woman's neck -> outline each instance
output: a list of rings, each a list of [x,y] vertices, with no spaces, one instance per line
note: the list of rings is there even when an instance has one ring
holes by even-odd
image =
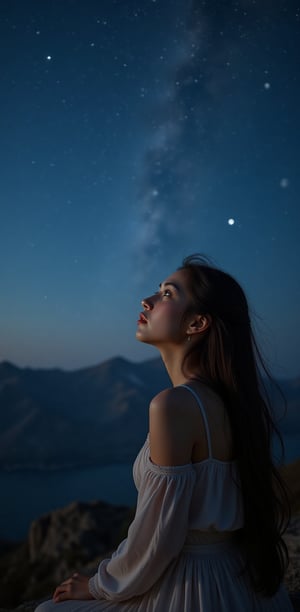
[[[161,357],[165,366],[169,376],[172,382],[173,386],[177,386],[185,383],[190,379],[187,375],[183,373],[183,369],[184,355],[179,351],[174,350],[174,348],[168,349],[170,350],[164,348],[160,350]]]

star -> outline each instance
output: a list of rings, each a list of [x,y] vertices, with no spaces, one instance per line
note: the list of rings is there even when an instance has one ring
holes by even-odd
[[[280,187],[283,188],[287,188],[289,185],[289,180],[286,178],[282,178],[280,181]]]

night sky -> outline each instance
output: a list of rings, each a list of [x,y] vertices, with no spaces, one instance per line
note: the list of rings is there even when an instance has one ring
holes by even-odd
[[[119,354],[136,362],[156,355],[154,349],[137,343],[135,333],[141,298],[157,290],[159,282],[177,268],[185,255],[201,251],[240,281],[256,314],[255,330],[271,370],[279,377],[300,376],[300,272],[299,149],[300,121],[300,4],[291,0],[192,1],[184,0],[2,0],[0,20],[1,62],[0,311],[0,357],[21,366],[75,368],[89,366]]]

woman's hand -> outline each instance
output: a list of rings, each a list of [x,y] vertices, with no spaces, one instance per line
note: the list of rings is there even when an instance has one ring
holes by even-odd
[[[83,600],[94,599],[90,593],[88,587],[89,577],[81,575],[75,572],[70,578],[63,582],[56,589],[53,595],[53,599],[55,603],[61,602],[67,600],[73,599],[78,600]]]

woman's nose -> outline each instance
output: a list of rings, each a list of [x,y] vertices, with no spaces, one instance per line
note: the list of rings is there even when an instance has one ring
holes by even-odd
[[[145,310],[151,310],[153,308],[153,304],[150,298],[146,298],[141,301],[141,303],[142,305]]]

